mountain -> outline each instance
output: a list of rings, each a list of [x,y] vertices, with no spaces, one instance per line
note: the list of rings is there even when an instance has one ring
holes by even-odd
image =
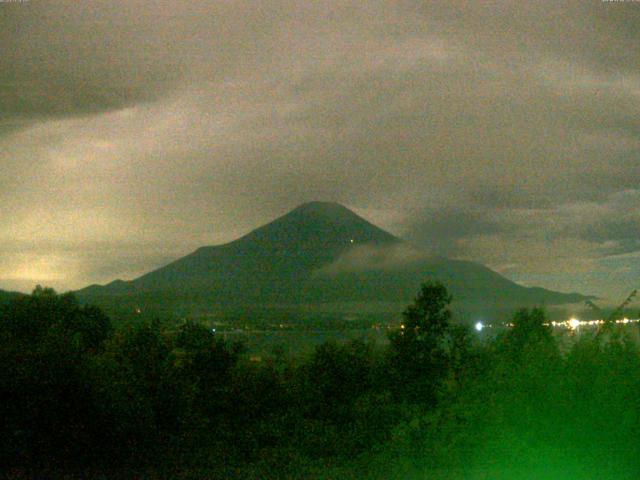
[[[131,281],[117,280],[105,286],[93,285],[77,292],[81,299],[94,302],[145,303],[160,302],[173,308],[197,305],[206,308],[246,305],[282,306],[342,304],[352,302],[406,304],[414,297],[421,282],[429,278],[438,278],[449,286],[457,302],[471,308],[525,306],[544,304],[553,305],[583,302],[587,297],[521,286],[477,263],[433,256],[370,223],[338,203],[312,202],[301,205],[285,215],[228,244],[203,247],[188,255]]]
[[[8,303],[12,300],[24,295],[24,294],[16,292],[12,292],[8,291],[0,290],[0,305],[3,305]]]

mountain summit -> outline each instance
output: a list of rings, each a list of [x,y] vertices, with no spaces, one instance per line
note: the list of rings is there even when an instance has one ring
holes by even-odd
[[[479,264],[432,256],[372,224],[340,204],[327,202],[310,202],[299,206],[288,213],[230,243],[204,247],[167,265],[128,282],[116,281],[104,286],[92,286],[77,292],[81,298],[93,301],[134,301],[139,303],[148,298],[161,299],[162,303],[179,306],[189,304],[204,308],[243,305],[285,306],[353,302],[389,302],[401,304],[411,301],[421,282],[431,278],[440,279],[448,285],[458,302],[469,304],[488,304],[506,306],[548,305],[579,302],[586,298],[577,294],[564,294],[543,289],[523,287]]]
[[[337,203],[323,202],[309,202],[299,206],[283,216],[251,232],[232,243],[241,248],[268,250],[275,252],[291,253],[304,251],[309,254],[317,254],[316,249],[327,249],[333,252],[342,250],[352,245],[365,243],[379,245],[393,243],[401,240],[372,224],[345,207]]]

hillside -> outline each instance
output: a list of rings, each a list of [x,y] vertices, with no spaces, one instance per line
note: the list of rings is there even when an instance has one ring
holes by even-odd
[[[149,304],[155,302],[177,306],[193,305],[221,308],[241,305],[264,306],[307,305],[352,302],[376,302],[405,303],[412,299],[420,283],[429,278],[438,278],[448,285],[458,303],[473,307],[480,305],[495,307],[522,306],[541,304],[556,305],[585,301],[586,297],[521,286],[477,263],[432,256],[372,224],[341,205],[335,203],[311,202],[300,206],[283,216],[225,245],[203,247],[186,256],[131,281],[118,280],[104,286],[91,286],[77,292],[81,299],[102,303],[116,299],[120,302]]]
[[[0,305],[6,304],[10,301],[23,295],[22,293],[16,292],[12,292],[8,291],[0,290]]]

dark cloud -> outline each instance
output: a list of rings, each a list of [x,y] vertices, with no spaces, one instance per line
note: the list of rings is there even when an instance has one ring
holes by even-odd
[[[611,245],[612,253],[629,253],[640,249],[640,238],[638,232],[640,232],[640,218],[626,219],[617,219],[614,218],[606,220],[597,220],[592,224],[585,227],[584,238],[598,242]]]
[[[640,253],[640,191],[629,189],[612,196],[607,202],[601,205],[599,209],[594,209],[592,216],[577,229],[577,233],[581,238],[598,243],[605,257],[625,254]]]
[[[461,247],[459,240],[464,239],[468,240],[481,235],[493,235],[505,232],[507,226],[494,220],[484,211],[476,210],[444,209],[412,215],[413,223],[406,230],[405,237],[415,243],[426,247],[435,254],[448,255],[459,255]]]
[[[136,14],[126,18],[117,1],[100,5],[96,2],[25,2],[13,5],[3,4],[0,20],[0,40],[3,46],[3,54],[0,58],[0,97],[3,123],[11,123],[13,117],[49,117],[93,113],[134,104],[140,101],[149,100],[176,81],[180,69],[168,59],[154,52],[163,52],[162,40],[150,37],[144,42],[145,28],[141,28],[141,20]]]

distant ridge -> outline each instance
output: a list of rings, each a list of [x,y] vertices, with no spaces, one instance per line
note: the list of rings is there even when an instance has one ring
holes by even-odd
[[[0,290],[0,305],[5,304],[10,301],[25,295],[23,293],[15,292]]]
[[[457,302],[467,305],[513,306],[554,305],[583,302],[589,298],[579,294],[567,294],[534,287],[524,287],[477,263],[430,256],[423,250],[379,228],[340,204],[331,202],[309,202],[231,242],[222,245],[202,247],[190,254],[131,281],[116,280],[104,286],[93,285],[77,292],[81,299],[102,302],[114,301],[140,303],[158,301],[177,307],[190,305],[223,307],[237,305],[303,305],[354,302],[390,302],[405,303],[413,298],[421,282],[429,278],[439,279],[449,286]]]

